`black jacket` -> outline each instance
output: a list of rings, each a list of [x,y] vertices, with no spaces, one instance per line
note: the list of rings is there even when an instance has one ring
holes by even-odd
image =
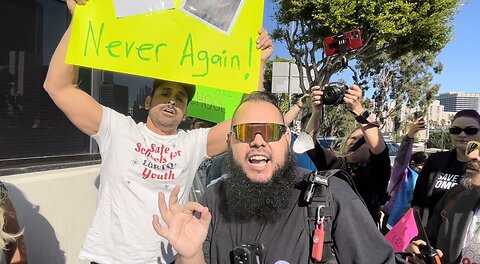
[[[207,188],[201,203],[209,208],[212,215],[212,219],[203,248],[206,262],[214,264],[219,263],[226,264],[230,263],[230,253],[234,247],[244,243],[253,244],[260,241],[266,249],[261,263],[276,263],[276,261],[283,260],[292,263],[305,264],[310,263],[311,237],[307,221],[307,207],[298,206],[301,190],[295,189],[290,198],[290,203],[275,223],[261,224],[253,220],[245,222],[231,221],[226,220],[220,209],[223,203],[220,193],[222,189],[223,179]],[[395,263],[393,249],[374,224],[363,202],[345,180],[334,177],[330,181],[330,186],[333,196],[334,206],[332,232],[338,263]],[[303,178],[299,169],[298,178]]]
[[[426,232],[433,247],[443,251],[442,263],[460,263],[461,254],[465,239],[470,223],[480,200],[480,192],[473,190],[468,190],[462,185],[458,185],[449,190],[437,204],[427,225]],[[442,210],[445,210],[443,218],[442,214]]]

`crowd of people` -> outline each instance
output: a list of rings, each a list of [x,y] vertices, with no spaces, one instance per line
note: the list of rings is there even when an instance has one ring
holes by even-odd
[[[262,91],[263,69],[273,50],[272,41],[264,29],[259,30],[255,48],[260,49],[261,67],[258,91],[245,95],[231,118],[217,124],[196,118],[188,131],[177,129],[187,116],[187,107],[196,92],[196,85],[166,80],[154,80],[151,95],[146,98],[147,119],[139,124],[131,118],[102,105],[78,87],[78,67],[64,63],[72,29],[69,25],[52,57],[44,86],[51,99],[75,126],[98,143],[102,160],[96,212],[78,257],[93,264],[128,263],[413,263],[423,252],[424,245],[431,245],[443,263],[480,263],[480,257],[480,202],[480,114],[474,110],[461,110],[454,116],[450,132],[453,147],[451,151],[428,155],[424,152],[412,152],[417,132],[426,129],[423,117],[416,118],[403,138],[394,163],[390,164],[389,151],[378,124],[363,106],[363,90],[355,83],[345,92],[341,103],[355,119],[356,127],[345,140],[340,151],[323,148],[315,138],[316,131],[322,126],[323,96],[322,86],[313,86],[286,114],[281,111],[274,95]],[[27,263],[26,250],[13,206],[4,187],[0,185],[0,246],[0,263]],[[385,236],[411,207],[420,214],[422,223],[418,228],[425,228],[427,237],[416,236],[403,254],[397,254]],[[300,113],[309,112],[301,118],[301,131],[291,131],[291,125]],[[76,4],[85,4],[86,0],[67,0],[68,6],[73,14]]]

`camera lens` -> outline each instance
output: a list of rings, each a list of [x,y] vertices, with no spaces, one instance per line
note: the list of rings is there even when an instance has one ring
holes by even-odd
[[[358,33],[356,32],[352,32],[351,37],[352,39],[356,39],[358,37]]]
[[[326,85],[323,91],[323,103],[326,105],[337,105],[342,103],[343,102],[343,98],[345,93],[348,88],[347,86],[340,83],[334,82]]]
[[[328,100],[330,100],[333,96],[334,98],[334,92],[331,90],[329,90],[325,92],[324,95],[325,99]]]

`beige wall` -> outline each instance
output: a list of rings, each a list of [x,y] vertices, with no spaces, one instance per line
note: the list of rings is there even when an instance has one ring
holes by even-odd
[[[78,254],[83,242],[87,230],[91,223],[96,207],[97,180],[99,173],[99,165],[90,166],[7,176],[0,177],[9,190],[9,194],[16,209],[20,224],[23,228],[29,257],[29,263],[34,264],[58,264],[62,263],[75,264],[84,264],[89,262],[78,259]]]

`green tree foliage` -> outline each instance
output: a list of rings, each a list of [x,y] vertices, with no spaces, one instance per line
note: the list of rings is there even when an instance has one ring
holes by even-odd
[[[383,123],[390,116],[395,124],[395,131],[400,132],[401,126],[407,124],[400,124],[400,119],[397,111],[404,105],[410,108],[418,107],[425,112],[427,108],[433,101],[440,88],[439,84],[431,84],[433,78],[433,74],[439,74],[443,68],[442,64],[435,61],[436,54],[429,52],[410,52],[394,60],[389,60],[387,54],[381,54],[370,61],[370,65],[360,63],[362,79],[372,85],[375,90],[372,96],[372,108],[379,121]],[[412,122],[415,120],[403,120]],[[376,65],[374,68],[370,66]],[[365,84],[364,87],[369,87]]]
[[[340,0],[273,0],[277,5],[275,16],[278,25],[272,34],[274,39],[284,41],[302,76],[306,76],[309,83],[325,84],[330,81],[331,76],[345,68],[341,61],[345,58],[349,61],[354,60],[361,71],[361,85],[364,90],[368,89],[367,83],[375,88],[370,106],[381,122],[391,115],[398,131],[402,125],[396,114],[402,104],[412,107],[418,106],[424,109],[431,103],[439,89],[438,85],[430,84],[434,73],[441,73],[442,65],[435,62],[436,54],[452,39],[453,27],[451,23],[461,3],[461,0],[393,0],[389,1],[359,0],[354,1]],[[360,49],[327,57],[324,52],[322,41],[327,37],[351,30],[356,28],[361,29],[363,45]],[[332,125],[323,131],[323,135],[335,134],[333,124],[336,120],[337,127],[341,126],[340,121],[344,121],[343,114],[341,120],[338,111],[331,111],[327,108],[324,121],[332,120]],[[304,93],[308,92],[309,86],[300,77],[300,87]],[[387,112],[388,106],[393,103],[393,110]]]
[[[431,132],[430,131],[427,147],[430,148],[448,149],[452,149],[451,139],[450,135],[448,131],[440,130]]]
[[[319,127],[318,134],[325,137],[345,137],[349,136],[349,133],[353,131],[355,127],[356,123],[353,116],[342,104],[338,106],[324,106],[324,112],[323,121],[320,123],[323,124]]]
[[[299,70],[301,76],[307,76],[309,83],[326,84],[332,75],[342,69],[341,61],[344,55],[347,60],[354,59],[368,67],[378,66],[378,62],[374,60],[379,54],[384,54],[388,60],[395,60],[410,52],[416,53],[428,51],[434,54],[442,49],[452,37],[453,28],[450,24],[460,5],[460,0],[391,0],[387,1],[361,0],[352,1],[344,0],[273,0],[278,5],[274,16],[277,21],[277,27],[272,34],[275,39],[284,41]],[[322,41],[327,37],[345,32],[358,27],[362,32],[363,48],[341,55],[325,56]],[[300,78],[300,87],[305,94],[308,89]],[[302,67],[307,68],[304,73]]]

